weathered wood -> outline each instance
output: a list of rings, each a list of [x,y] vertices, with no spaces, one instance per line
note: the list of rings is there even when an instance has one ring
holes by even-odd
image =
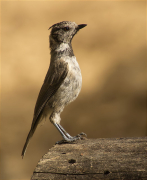
[[[121,179],[134,180],[139,179],[137,180],[147,179],[147,137],[141,137],[137,138],[126,138],[104,139],[89,139],[81,140],[77,141],[72,144],[66,144],[56,145],[50,149],[48,153],[44,155],[42,159],[39,162],[35,169],[31,180],[47,180],[51,179],[55,180],[55,179],[59,180],[68,179],[70,180],[75,179],[91,180],[92,179]]]

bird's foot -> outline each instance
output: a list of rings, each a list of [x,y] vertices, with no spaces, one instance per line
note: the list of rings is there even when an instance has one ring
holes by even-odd
[[[57,144],[61,144],[68,143],[72,143],[76,141],[77,140],[83,140],[84,139],[83,135],[84,136],[88,137],[87,136],[86,134],[82,132],[82,133],[79,134],[73,137],[68,134],[68,138],[67,136],[64,136],[64,140],[62,140],[55,143]]]
[[[81,132],[81,133],[71,138],[75,138],[82,139],[84,138],[81,136],[86,136],[87,138],[87,135],[83,132]]]

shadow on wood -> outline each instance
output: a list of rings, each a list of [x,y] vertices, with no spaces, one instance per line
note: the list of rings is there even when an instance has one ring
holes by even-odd
[[[48,153],[44,155],[42,159],[39,162],[35,169],[31,180],[41,180],[58,179],[56,180],[67,179],[71,180],[74,179],[81,179],[85,180],[98,179],[125,179],[129,180],[133,179],[133,180],[137,179],[141,180],[142,179],[147,179],[147,137],[140,137],[138,138],[130,138],[96,139],[89,139],[79,140],[71,144],[66,144],[56,145],[50,149]]]

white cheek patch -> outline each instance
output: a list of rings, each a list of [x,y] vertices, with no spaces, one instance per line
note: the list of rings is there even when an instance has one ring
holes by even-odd
[[[60,46],[55,50],[58,51],[64,51],[64,50],[69,48],[69,45],[66,43],[61,43]]]

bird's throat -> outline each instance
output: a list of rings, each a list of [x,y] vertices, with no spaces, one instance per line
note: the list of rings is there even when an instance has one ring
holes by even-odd
[[[64,56],[70,56],[70,57],[74,56],[73,50],[71,44],[63,43],[58,44],[56,47],[55,45],[53,49],[51,49],[51,56],[56,56],[60,57],[61,55]]]

